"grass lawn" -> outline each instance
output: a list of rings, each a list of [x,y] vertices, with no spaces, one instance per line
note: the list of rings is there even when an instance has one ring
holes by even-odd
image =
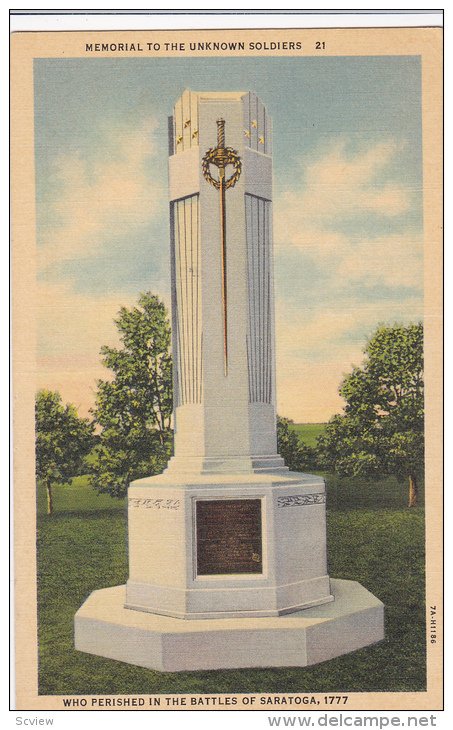
[[[55,514],[60,516],[64,514],[69,517],[73,513],[89,513],[103,511],[125,514],[125,502],[111,497],[108,495],[100,495],[94,492],[94,490],[88,487],[88,481],[86,476],[81,477],[75,477],[72,481],[71,485],[61,487],[59,486],[53,488],[53,499]],[[46,515],[46,494],[44,489],[40,486],[38,489],[37,502],[38,515]]]
[[[382,482],[377,489],[364,483],[328,478],[328,520],[329,572],[334,577],[357,580],[382,600],[386,607],[386,639],[381,643],[309,668],[230,670],[176,673],[161,673],[75,651],[73,644],[73,618],[76,611],[92,590],[126,582],[127,576],[125,502],[94,494],[84,477],[79,477],[71,487],[55,488],[55,514],[49,518],[45,513],[45,496],[39,491],[38,508],[39,694],[190,693],[277,692],[419,691],[425,689],[424,528],[423,508],[405,509],[392,479]]]
[[[291,428],[297,433],[300,438],[307,446],[314,447],[316,446],[317,437],[323,433],[325,428],[325,423],[301,423],[299,424],[291,424]]]

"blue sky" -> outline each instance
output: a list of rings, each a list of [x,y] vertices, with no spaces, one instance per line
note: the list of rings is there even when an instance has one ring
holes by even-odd
[[[279,412],[298,421],[323,421],[342,407],[336,390],[343,374],[359,361],[365,340],[379,322],[418,321],[423,313],[423,274],[420,61],[418,57],[387,57],[203,59],[39,59],[34,65],[37,220],[40,272],[39,385],[58,389],[85,412],[91,404],[96,377],[104,377],[98,356],[100,345],[116,341],[112,318],[121,305],[133,303],[140,291],[151,290],[169,299],[167,176],[167,118],[182,90],[255,90],[273,118],[275,280],[277,319],[277,382]]]

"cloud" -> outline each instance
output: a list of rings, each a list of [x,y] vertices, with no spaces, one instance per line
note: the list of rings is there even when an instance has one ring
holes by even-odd
[[[344,405],[337,388],[353,365],[362,363],[365,341],[380,323],[419,321],[423,315],[422,299],[416,294],[423,284],[423,235],[408,224],[414,201],[412,191],[403,183],[388,180],[390,167],[402,148],[401,144],[391,140],[352,155],[346,154],[346,141],[336,141],[298,166],[298,176],[293,186],[281,194],[275,205],[275,235],[278,278],[281,294],[276,301],[277,403],[279,413],[303,422],[327,420]]]
[[[86,415],[94,402],[94,395],[97,378],[108,379],[111,372],[101,365],[100,349],[102,345],[119,346],[119,337],[114,321],[122,306],[131,307],[137,303],[137,296],[113,292],[109,294],[89,294],[75,292],[70,282],[40,282],[38,286],[38,322],[39,338],[37,374],[38,378],[38,388],[46,388],[59,390],[65,400],[76,404],[81,414]],[[168,308],[169,302],[164,299]]]
[[[78,151],[61,155],[53,161],[51,175],[53,187],[56,192],[49,203],[40,232],[41,244],[39,254],[40,271],[49,273],[53,264],[76,259],[94,257],[111,238],[124,234],[132,236],[136,230],[146,225],[161,212],[164,197],[161,185],[157,185],[148,169],[149,163],[154,153],[156,122],[151,117],[137,125],[105,127],[102,131],[102,143],[88,159]]]
[[[360,282],[364,286],[420,287],[422,279],[423,247],[421,234],[410,225],[410,217],[414,207],[413,190],[404,183],[386,179],[404,145],[393,140],[377,144],[364,151],[348,155],[346,142],[337,140],[330,143],[326,150],[310,157],[298,166],[298,176],[293,187],[280,195],[275,204],[275,251],[283,268],[288,254],[298,254],[300,267],[316,264],[323,272],[322,286],[340,284],[344,287],[351,283]]]
[[[322,421],[328,420],[334,413],[340,412],[344,404],[338,393],[338,388],[344,376],[351,371],[353,365],[359,365],[363,359],[363,349],[367,339],[380,323],[415,322],[423,319],[423,305],[419,298],[411,297],[402,302],[391,298],[366,303],[338,301],[337,307],[313,306],[305,307],[302,300],[299,309],[287,307],[283,301],[277,302],[276,313],[276,360],[278,412],[299,422]]]
[[[378,283],[392,287],[420,288],[422,284],[423,270],[423,240],[421,234],[412,231],[369,239],[358,239],[340,259],[336,273],[342,280],[352,282],[360,282],[364,287]]]
[[[38,386],[59,390],[65,400],[75,403],[85,416],[93,403],[97,378],[109,378],[109,371],[102,366],[99,351],[103,344],[118,345],[118,334],[113,321],[121,306],[133,306],[140,292],[128,293],[129,282],[110,287],[110,292],[104,287],[83,291],[83,272],[96,272],[102,264],[105,247],[110,246],[110,266],[118,266],[119,246],[128,249],[137,243],[149,223],[159,220],[165,208],[163,204],[166,197],[161,179],[157,185],[152,174],[156,148],[156,121],[150,117],[144,121],[123,125],[111,123],[96,131],[103,142],[87,155],[77,151],[58,156],[51,165],[49,184],[53,192],[41,202],[40,244],[38,254],[40,278],[38,284]],[[154,272],[153,291],[165,299],[168,286]],[[61,266],[67,264],[63,277]]]
[[[335,140],[330,142],[327,149],[300,162],[299,167],[299,186],[283,193],[278,205],[292,210],[292,224],[301,223],[309,218],[313,221],[333,219],[337,222],[341,218],[353,217],[358,214],[375,213],[390,218],[407,212],[411,203],[409,190],[404,186],[391,181],[383,182],[378,179],[404,146],[393,140],[377,144],[362,152],[358,152],[354,155],[347,154],[346,140]]]
[[[38,326],[39,336],[38,359],[38,388],[47,388],[60,391],[64,400],[75,403],[81,414],[86,415],[94,400],[93,396],[96,380],[108,377],[108,371],[102,366],[99,353],[101,345],[106,344],[114,346],[118,344],[118,336],[113,320],[122,304],[128,305],[132,303],[120,298],[115,294],[99,296],[76,293],[70,283],[40,282],[38,288]]]
[[[404,322],[417,321],[423,317],[423,306],[421,300],[416,297],[410,297],[403,302],[391,298],[359,304],[356,300],[348,305],[344,300],[338,302],[338,306],[330,307],[313,307],[305,308],[302,301],[300,309],[286,307],[284,302],[277,302],[276,311],[276,329],[277,351],[281,367],[286,368],[293,357],[307,359],[313,361],[331,355],[333,351],[342,353],[346,351],[357,352],[359,357],[365,343],[365,339],[379,323],[392,323],[397,319]]]

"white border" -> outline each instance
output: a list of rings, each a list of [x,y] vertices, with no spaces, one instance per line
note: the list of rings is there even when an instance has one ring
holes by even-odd
[[[285,13],[279,14],[241,14],[247,11],[238,10],[238,15],[216,15],[176,14],[148,15],[65,15],[59,7],[56,15],[14,15],[10,17],[11,31],[115,29],[179,28],[338,27],[443,26],[443,14],[437,10],[407,14],[389,11],[387,17],[379,13],[352,13],[305,15]],[[216,730],[231,730],[232,725],[237,728],[268,728],[268,716],[282,715],[289,716],[310,714],[309,705],[305,711],[303,707],[257,712],[216,712],[214,718],[210,712],[192,711],[188,713],[180,711],[153,713],[151,718],[147,712],[111,712],[95,713],[91,712],[25,711],[8,712],[7,684],[8,678],[8,659],[5,651],[1,669],[0,715],[9,727],[17,724],[17,716],[34,720],[53,718],[56,725],[65,730],[79,730],[82,722],[88,727],[108,725],[111,730],[133,724],[135,730],[149,730],[151,725],[158,730],[175,727],[180,723],[185,730],[209,730],[214,722]],[[443,730],[451,727],[452,715],[452,703],[446,695],[446,712],[416,711],[368,712],[364,714],[379,717],[399,717],[402,725],[406,724],[408,715],[433,719],[428,725]],[[7,107],[8,71],[8,29],[4,22],[0,73],[2,93],[3,109]],[[1,250],[0,280],[2,284],[3,302],[7,304],[8,278],[7,245],[2,245]],[[4,222],[7,218],[8,172],[5,164],[0,175]],[[7,388],[8,343],[6,336],[2,341],[2,356],[0,364],[5,392]],[[5,416],[2,420],[1,439],[4,470],[8,459],[7,443],[8,433],[8,420]],[[7,153],[7,117],[3,114],[1,133],[5,153]],[[7,513],[3,510],[2,548],[7,546]],[[453,651],[452,631],[447,634],[446,656],[451,658]],[[453,271],[451,250],[446,248],[446,264],[451,278]],[[449,515],[452,511],[453,491],[446,489],[446,499]],[[3,601],[1,616],[5,635],[7,626],[6,601]],[[448,539],[447,552],[453,553],[453,530],[446,533]],[[343,714],[352,718],[363,717],[364,712],[343,710]],[[453,308],[451,289],[449,294],[447,288],[446,315]],[[451,413],[453,387],[446,380],[449,407]],[[445,169],[448,183],[451,179],[448,173],[453,167],[446,159]],[[452,593],[446,580],[445,606]],[[2,324],[7,325],[6,305],[2,309]],[[446,48],[446,65],[449,69],[450,53],[448,42]],[[312,713],[315,724],[318,713]],[[450,670],[444,679],[452,676]],[[338,715],[330,710],[329,715]]]
[[[73,14],[42,14],[10,15],[11,31],[89,31],[167,29],[210,29],[227,27],[232,29],[257,28],[379,27],[422,27],[443,25],[443,16],[442,11],[410,13],[388,12],[384,13],[362,12],[353,13],[335,12],[301,14],[300,11],[293,14],[274,11],[264,14],[238,10],[233,14],[221,14],[214,12],[204,14],[186,13],[172,13],[158,10],[148,14],[144,11],[137,10],[136,14],[116,13],[114,9],[104,13],[82,14],[81,10]]]

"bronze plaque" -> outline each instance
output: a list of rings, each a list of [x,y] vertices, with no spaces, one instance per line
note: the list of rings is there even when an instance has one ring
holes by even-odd
[[[225,500],[218,500],[200,500],[196,502],[197,571],[198,575],[250,573],[262,573],[262,548],[261,499],[247,499]]]

